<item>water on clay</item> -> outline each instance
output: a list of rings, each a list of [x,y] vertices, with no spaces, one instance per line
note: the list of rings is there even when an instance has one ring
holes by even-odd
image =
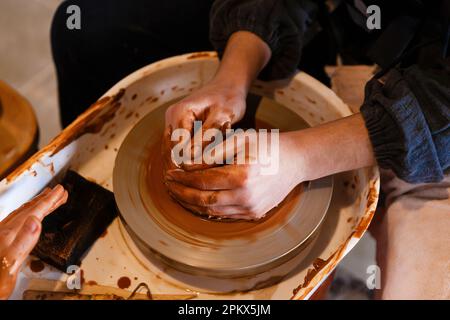
[[[0,116],[0,180],[6,176],[9,167],[17,156],[19,151],[18,142],[16,139],[5,126],[1,123],[2,120]]]

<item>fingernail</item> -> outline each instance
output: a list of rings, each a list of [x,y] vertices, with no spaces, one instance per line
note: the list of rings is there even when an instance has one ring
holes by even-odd
[[[168,174],[166,174],[164,178],[166,181],[174,181],[174,178]]]
[[[38,224],[36,220],[33,218],[31,217],[27,219],[26,224],[26,228],[32,233],[36,232],[38,228]]]

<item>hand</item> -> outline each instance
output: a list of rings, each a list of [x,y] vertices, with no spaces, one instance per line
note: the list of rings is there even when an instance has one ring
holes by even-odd
[[[253,156],[248,156],[258,140],[247,139],[251,142],[236,146],[233,154],[238,154],[233,164],[210,168],[204,170],[188,171],[177,169],[168,170],[165,179],[170,194],[182,205],[195,213],[226,218],[253,220],[262,218],[267,212],[278,205],[289,193],[293,188],[303,180],[301,173],[305,171],[302,167],[301,157],[294,158],[295,154],[292,150],[293,144],[289,135],[280,133],[279,148],[275,147],[273,139],[268,142],[267,153],[261,153],[255,152]],[[244,164],[239,159],[239,155],[243,150],[247,150]],[[224,158],[222,153],[217,153],[214,158],[219,159]],[[273,165],[273,170],[266,170],[269,163]],[[223,145],[222,150],[226,150]]]
[[[7,299],[14,289],[17,277],[21,266],[36,244],[40,235],[42,219],[67,201],[68,193],[59,185],[52,189],[47,188],[39,195],[32,200],[11,213],[7,218],[0,222],[0,299]]]
[[[164,161],[164,166],[165,170],[177,168],[171,158],[171,151],[174,144],[171,140],[172,129],[183,128],[188,130],[192,135],[193,129],[194,121],[198,120],[202,121],[202,131],[212,128],[220,129],[224,132],[243,117],[245,111],[246,103],[245,99],[246,93],[236,88],[230,87],[219,81],[213,81],[186,98],[172,106],[166,111],[166,128],[163,140],[162,152]],[[195,154],[194,149],[191,154]],[[187,168],[184,164],[182,168]]]
[[[171,133],[174,129],[183,128],[192,133],[194,120],[202,121],[204,131],[210,128],[225,130],[238,121],[244,116],[246,106],[245,101],[250,85],[270,59],[271,51],[267,44],[255,34],[245,31],[238,31],[230,36],[218,70],[211,82],[181,101],[170,107],[166,113],[166,127],[162,149],[165,169],[176,168],[170,157],[170,149],[173,145],[170,140]]]
[[[179,102],[169,107],[166,113],[166,126],[172,129],[181,128],[187,129],[192,134],[194,121],[202,121],[203,132],[210,128],[225,130],[231,127],[231,125],[241,120],[244,115],[246,106],[246,96],[247,92],[241,88],[233,86],[222,80],[213,80],[208,84]]]

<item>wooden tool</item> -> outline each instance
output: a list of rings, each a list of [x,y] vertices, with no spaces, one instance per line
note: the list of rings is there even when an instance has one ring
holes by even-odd
[[[23,299],[26,300],[188,300],[197,297],[196,293],[188,294],[156,294],[149,292],[142,293],[141,290],[136,290],[132,292],[118,288],[93,284],[84,283],[81,290],[69,290],[65,282],[43,279],[32,279],[29,284],[28,289],[23,294]],[[145,286],[138,286],[137,289],[140,287],[145,288]]]
[[[36,151],[38,130],[36,118],[30,103],[14,89],[4,82],[0,80],[0,180],[2,179],[18,165]]]

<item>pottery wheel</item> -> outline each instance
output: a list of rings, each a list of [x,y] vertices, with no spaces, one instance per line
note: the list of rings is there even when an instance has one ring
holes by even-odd
[[[239,277],[257,274],[280,265],[302,250],[317,233],[327,211],[332,195],[332,178],[329,177],[305,183],[293,190],[284,201],[261,221],[255,222],[229,222],[213,221],[196,216],[185,210],[170,198],[162,181],[162,173],[151,159],[160,160],[160,150],[158,146],[163,132],[165,107],[159,107],[148,114],[132,129],[123,142],[117,156],[113,176],[114,193],[123,223],[137,245],[158,258],[181,271],[194,274],[221,277]],[[258,110],[257,118],[283,131],[292,130],[289,124],[296,115],[291,111],[282,107],[277,112],[275,121],[265,110]],[[283,118],[288,119],[285,129],[283,127]]]

